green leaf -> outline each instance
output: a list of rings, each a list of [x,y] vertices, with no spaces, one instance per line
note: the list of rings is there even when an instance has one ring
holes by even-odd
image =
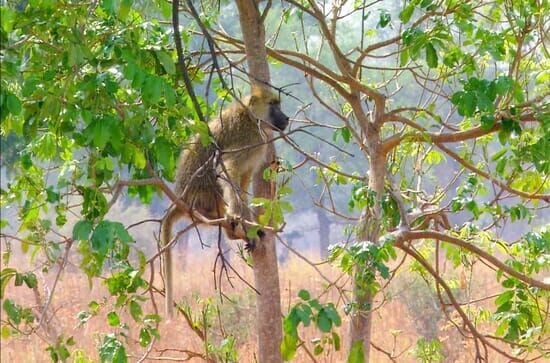
[[[503,130],[500,130],[497,135],[500,143],[502,144],[500,145],[505,145],[509,139],[511,133],[507,131]]]
[[[71,67],[82,63],[84,59],[81,49],[78,45],[72,44],[70,46],[69,44],[68,55],[68,66]]]
[[[112,311],[107,314],[107,320],[110,326],[117,327],[120,325],[120,319],[118,315],[115,311]]]
[[[136,63],[132,61],[129,61],[126,65],[123,70],[123,73],[126,79],[133,81],[136,73],[137,67]]]
[[[23,283],[23,274],[21,273],[16,273],[15,278],[15,283],[14,281],[15,286],[21,286]]]
[[[124,244],[126,244],[134,241],[134,239],[128,232],[122,223],[118,222],[112,222],[115,232],[119,240]]]
[[[152,323],[156,324],[160,322],[161,321],[161,317],[157,314],[147,314],[149,315],[145,315],[144,320],[143,318],[144,323]]]
[[[76,241],[87,240],[89,239],[89,236],[92,230],[92,223],[87,220],[81,220],[74,225],[72,235],[72,239]]]
[[[498,161],[495,171],[496,170],[499,175],[503,175],[504,172],[508,161],[508,158],[503,158]]]
[[[129,305],[130,311],[130,313],[132,317],[136,322],[140,322],[141,320],[142,314],[142,310],[141,305],[134,300],[131,300]]]
[[[306,305],[303,305],[296,307],[296,314],[301,322],[302,322],[305,327],[309,326],[311,321],[311,316],[312,312],[310,308]]]
[[[167,82],[163,82],[163,90],[165,98],[166,106],[168,107],[172,107],[175,105],[176,101],[176,94],[172,86]]]
[[[514,290],[508,290],[510,291],[506,291],[497,297],[495,301],[495,305],[500,306],[504,305],[505,304],[511,300],[514,296],[515,294]]]
[[[430,68],[437,68],[438,64],[438,58],[437,53],[432,43],[427,43],[425,47],[426,55],[426,59],[427,63]]]
[[[382,9],[380,13],[379,20],[378,24],[380,28],[384,28],[389,24],[391,20],[391,16],[389,12],[387,10],[383,9]]]
[[[0,21],[2,30],[6,33],[10,33],[12,30],[15,23],[16,17],[17,19],[17,14],[15,11],[4,5],[3,4],[0,8]]]
[[[6,313],[8,316],[9,320],[13,322],[15,325],[19,325],[21,321],[21,307],[10,299],[5,299],[3,303],[3,308]]]
[[[169,75],[174,75],[176,72],[176,68],[174,60],[172,58],[167,52],[163,51],[157,51],[156,54],[159,61],[165,70]]]
[[[4,299],[4,295],[5,289],[10,280],[17,275],[17,271],[15,269],[11,268],[5,268],[1,270],[0,275],[0,299]]]
[[[400,66],[402,67],[406,66],[407,63],[409,58],[409,53],[407,49],[403,49],[401,52],[400,57]]]
[[[94,220],[95,218],[102,217],[107,213],[109,207],[106,199],[104,195],[101,191],[97,189],[87,188],[81,188],[83,196],[83,203],[82,214],[89,220]]]
[[[148,328],[146,327],[145,327],[140,330],[139,339],[139,344],[143,347],[145,347],[149,345],[151,341],[151,335]]]
[[[47,198],[46,197],[47,202],[52,203],[58,202],[60,199],[60,194],[54,191],[53,190],[53,186],[49,186],[46,190]]]
[[[309,291],[303,289],[299,291],[298,295],[301,299],[306,301],[310,300],[310,295]]]
[[[4,340],[9,338],[11,334],[10,328],[6,325],[2,325],[1,330],[1,336]]]
[[[159,0],[158,5],[164,18],[168,18],[171,14],[171,12],[172,10],[169,2],[161,1],[160,2]],[[188,41],[188,35],[187,37],[182,34],[182,38],[186,44]],[[187,42],[186,40],[187,38]]]
[[[515,135],[520,135],[522,131],[519,123],[513,119],[503,118],[501,122],[502,124],[502,130],[506,132],[513,133],[517,134]]]
[[[101,2],[101,6],[108,14],[113,15],[115,11],[115,4],[114,0],[102,0]]]
[[[363,344],[361,340],[356,340],[353,344],[348,357],[347,362],[348,363],[365,363]]]
[[[332,339],[334,347],[336,351],[339,351],[341,347],[341,341],[340,337],[336,332],[332,332]]]
[[[125,20],[126,20],[131,9],[133,2],[133,0],[121,0],[120,4],[119,13],[119,18],[124,21]]]
[[[100,255],[105,256],[108,250],[111,249],[114,244],[115,236],[115,231],[114,227],[112,223],[108,221],[101,221],[97,226],[93,232],[91,239],[91,244],[93,249],[99,253]]]
[[[314,355],[318,355],[322,354],[323,350],[324,350],[322,345],[318,344],[316,346],[315,344],[314,351]]]
[[[472,93],[468,92],[459,91],[452,96],[451,101],[453,104],[457,105],[458,113],[463,116],[473,116],[475,112],[476,108],[476,101],[475,97]]]
[[[37,286],[38,284],[36,275],[32,272],[27,272],[27,273],[23,275],[23,279],[28,288],[32,288],[31,289]]]
[[[499,159],[505,154],[506,154],[507,150],[508,149],[502,149],[492,156],[491,157],[491,161],[495,161]]]
[[[486,131],[488,131],[492,129],[495,123],[495,119],[494,116],[490,115],[483,115],[481,118],[481,128]]]
[[[325,307],[324,311],[326,312],[327,317],[331,320],[334,325],[339,326],[341,325],[341,319],[336,309],[332,303],[330,303]]]
[[[141,90],[144,101],[150,104],[157,104],[160,99],[162,94],[163,82],[162,78],[155,76],[148,75],[146,78]]]
[[[499,76],[494,82],[496,90],[496,93],[502,96],[512,91],[513,90],[515,85],[514,80],[506,76]]]
[[[169,170],[173,170],[175,167],[175,159],[172,150],[172,146],[166,138],[162,137],[158,137],[154,143],[154,149],[157,160],[162,165],[164,169]]]
[[[298,340],[289,334],[285,334],[281,343],[280,350],[281,348],[281,354],[284,361],[289,361],[293,359],[296,353]]]
[[[408,23],[411,18],[413,14],[414,10],[415,7],[413,3],[411,3],[405,7],[401,12],[399,15],[400,20],[405,24]]]
[[[138,169],[144,169],[146,165],[146,160],[144,152],[138,148],[134,148],[133,151],[133,158],[134,166]]]
[[[106,144],[111,138],[111,126],[109,121],[105,119],[96,122],[93,131],[93,145],[101,149],[105,148]]]
[[[18,115],[21,113],[22,109],[21,103],[18,97],[11,93],[8,93],[6,99],[7,107],[8,111],[14,115]]]
[[[109,334],[105,336],[101,346],[99,348],[99,355],[102,362],[109,361],[113,363],[127,363],[127,357],[125,349],[121,342],[118,340],[114,334]]]
[[[318,312],[317,319],[316,318],[317,327],[323,332],[330,332],[330,331],[332,327],[332,322],[331,320],[326,313],[327,312],[323,309]]]

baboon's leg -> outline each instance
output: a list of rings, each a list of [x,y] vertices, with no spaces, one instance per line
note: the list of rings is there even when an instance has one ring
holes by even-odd
[[[240,183],[240,198],[241,204],[243,211],[242,216],[244,220],[253,221],[253,214],[248,204],[248,191],[253,174],[251,170],[250,172],[243,173]],[[255,248],[257,243],[259,239],[265,233],[261,230],[258,230],[257,237],[249,238],[246,239],[245,250],[251,251]],[[243,225],[243,229],[245,233],[247,232],[245,227]]]
[[[222,172],[222,176],[219,180],[223,195],[223,199],[227,206],[225,211],[225,215],[230,218],[239,219],[242,215],[242,211],[241,204],[239,199],[240,195],[240,185],[241,175],[239,172],[239,167],[232,162],[225,162],[225,168]]]
[[[252,176],[252,172],[247,172],[243,174],[241,178],[239,188],[240,186],[240,202],[242,207],[243,213],[243,218],[248,219],[250,219],[251,215],[248,204],[248,188],[249,190],[250,183]]]
[[[164,265],[165,287],[165,312],[168,320],[173,316],[173,286],[172,263],[171,247],[165,249],[164,254]],[[178,219],[182,217],[182,213],[178,210],[176,206],[171,206],[163,219],[161,226],[161,248],[163,248],[171,242],[173,225]]]

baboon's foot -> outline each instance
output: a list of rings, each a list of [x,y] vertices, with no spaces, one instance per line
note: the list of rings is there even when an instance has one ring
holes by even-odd
[[[266,233],[261,229],[260,228],[257,232],[257,236],[261,239],[263,239],[265,237]]]
[[[249,253],[250,253],[255,250],[257,243],[256,238],[252,238],[254,239],[249,239],[245,240],[245,244],[244,249]]]
[[[257,237],[255,237],[251,239],[247,238],[245,241],[245,250],[250,253],[251,252],[255,250],[259,246],[266,234],[263,229],[259,229],[256,233]]]

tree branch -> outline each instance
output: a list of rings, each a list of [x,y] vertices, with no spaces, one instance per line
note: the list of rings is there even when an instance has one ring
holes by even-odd
[[[498,259],[488,252],[462,239],[432,230],[420,231],[409,231],[401,230],[390,234],[396,239],[396,246],[402,248],[406,242],[421,239],[433,239],[447,242],[467,250],[477,255],[509,275],[518,279],[531,286],[537,287],[550,292],[550,284],[534,279],[515,270]]]

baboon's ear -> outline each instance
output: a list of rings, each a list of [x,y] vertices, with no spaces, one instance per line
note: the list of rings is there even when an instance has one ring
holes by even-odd
[[[262,96],[262,91],[261,89],[257,87],[253,87],[252,90],[250,97],[250,104],[254,104],[260,101],[260,100]]]
[[[258,95],[253,93],[253,95],[252,93],[249,99],[249,103],[250,105],[254,104],[258,102],[260,98]]]

